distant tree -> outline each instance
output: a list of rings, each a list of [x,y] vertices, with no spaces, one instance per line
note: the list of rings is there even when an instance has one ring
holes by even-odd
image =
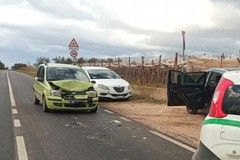
[[[76,62],[79,64],[82,64],[87,62],[87,60],[82,57],[78,58]]]
[[[108,64],[110,62],[111,64],[114,60],[112,58],[108,58],[107,60]]]
[[[23,67],[27,67],[27,65],[22,63],[16,63],[16,65],[15,63],[13,67],[12,65],[12,69],[14,70],[18,70]]]
[[[62,63],[62,57],[58,56],[57,56],[54,58],[51,59],[56,63]],[[63,58],[64,58],[64,57],[63,56]]]
[[[44,62],[49,63],[50,62],[49,58],[43,57],[39,57],[36,59],[37,65],[43,64],[42,63]]]
[[[68,58],[65,60],[65,64],[73,64],[73,62],[72,58]]]
[[[0,61],[0,70],[2,70],[6,69],[5,66],[5,64],[4,63]]]
[[[88,63],[94,63],[98,60],[95,58],[90,58],[88,61]]]

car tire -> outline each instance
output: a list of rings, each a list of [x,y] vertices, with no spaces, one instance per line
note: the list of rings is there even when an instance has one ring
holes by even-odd
[[[37,105],[38,104],[41,102],[37,99],[35,91],[33,93],[33,103]]]
[[[43,104],[43,112],[49,112],[50,110],[47,106],[46,100],[44,96],[43,95],[43,100],[42,98]]]
[[[98,109],[98,105],[95,109],[89,111],[92,113],[96,113]]]
[[[187,112],[190,114],[197,114],[198,113],[198,109],[194,109],[192,108],[186,107]]]

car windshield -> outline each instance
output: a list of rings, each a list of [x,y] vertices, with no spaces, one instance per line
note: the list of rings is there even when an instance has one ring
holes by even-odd
[[[121,78],[118,74],[111,70],[103,69],[91,69],[87,70],[91,79],[119,79]]]
[[[47,71],[47,80],[50,81],[64,80],[69,79],[75,79],[77,80],[89,82],[89,80],[85,72],[85,71],[80,68],[79,69],[77,68],[67,68],[61,67],[63,68],[57,67],[49,67]]]

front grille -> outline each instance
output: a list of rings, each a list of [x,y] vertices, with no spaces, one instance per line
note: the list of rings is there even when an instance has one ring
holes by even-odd
[[[61,94],[62,98],[66,100],[73,100],[75,95],[86,95],[86,91],[81,91],[77,92],[73,91],[62,91]]]
[[[113,87],[116,92],[121,93],[124,91],[124,87],[119,87],[121,86],[117,87]]]
[[[65,106],[66,107],[81,108],[87,107],[87,104],[83,102],[76,102],[74,103],[66,103]]]
[[[129,94],[128,93],[124,94],[110,94],[115,97],[120,96],[127,96]]]

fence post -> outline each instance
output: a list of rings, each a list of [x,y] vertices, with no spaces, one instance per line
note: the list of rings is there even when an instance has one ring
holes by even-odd
[[[110,57],[109,60],[109,64],[108,68],[110,68]]]
[[[157,87],[161,86],[159,84],[160,77],[161,63],[161,54],[159,57],[159,62],[157,70]]]
[[[128,76],[129,81],[130,80],[131,76],[130,72],[131,73],[130,67],[131,69],[131,59],[130,56],[128,62],[129,60],[129,67],[128,72],[129,70]],[[132,78],[131,81],[132,83]]]
[[[101,59],[101,67],[103,67],[103,59]]]
[[[174,64],[174,69],[177,70],[177,66],[178,58],[178,53],[176,51]]]
[[[223,66],[223,59],[225,59],[225,57],[224,53],[222,53],[221,58],[221,67],[220,68],[224,67]]]
[[[144,67],[144,56],[142,56],[142,61],[141,74],[141,80],[140,81],[141,85],[143,85],[143,81]]]
[[[118,56],[118,70],[120,66],[120,58]]]

